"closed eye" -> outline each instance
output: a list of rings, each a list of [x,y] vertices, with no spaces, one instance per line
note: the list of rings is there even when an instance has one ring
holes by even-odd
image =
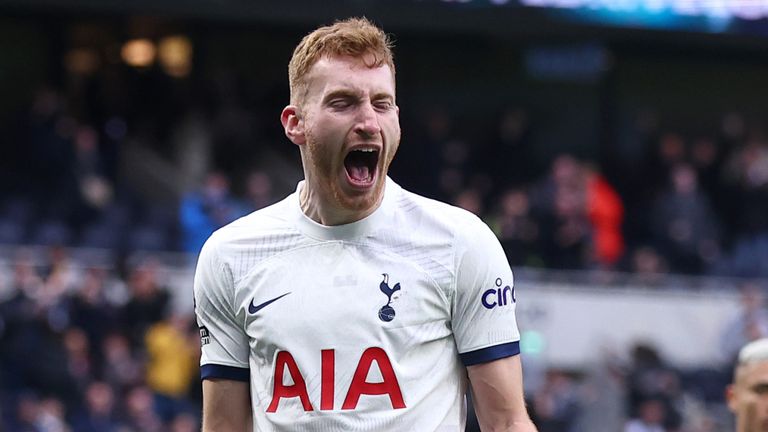
[[[393,108],[393,104],[391,101],[387,100],[382,100],[380,101],[375,101],[373,104],[375,109],[379,111],[387,111]]]
[[[768,383],[759,383],[751,387],[751,389],[755,394],[759,395],[763,395],[768,394]]]
[[[329,100],[328,106],[329,106],[333,109],[338,110],[342,110],[348,108],[352,106],[353,102],[351,99],[347,98],[337,98],[339,99],[334,99],[330,101]]]

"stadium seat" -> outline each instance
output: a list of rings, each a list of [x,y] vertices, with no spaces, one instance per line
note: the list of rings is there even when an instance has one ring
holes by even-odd
[[[102,222],[98,224],[86,227],[83,231],[80,240],[80,246],[88,248],[119,249],[123,243],[123,236],[124,230],[117,226]]]
[[[55,220],[49,220],[41,223],[35,228],[31,240],[32,244],[45,245],[70,245],[74,236],[71,228],[61,221]]]
[[[24,224],[10,218],[0,219],[0,244],[18,244],[23,243],[26,229]]]
[[[131,230],[127,243],[129,251],[159,251],[170,250],[172,249],[169,244],[169,235],[161,228],[144,224],[143,226],[138,226]]]

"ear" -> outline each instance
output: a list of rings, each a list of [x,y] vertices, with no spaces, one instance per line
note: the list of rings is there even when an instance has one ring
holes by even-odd
[[[725,397],[729,410],[734,413],[737,413],[738,409],[738,404],[736,398],[734,384],[731,384],[726,387],[725,392]]]
[[[284,128],[285,133],[289,140],[297,145],[302,145],[306,143],[306,139],[304,129],[304,120],[300,116],[298,107],[291,105],[284,108],[281,114],[281,122]]]

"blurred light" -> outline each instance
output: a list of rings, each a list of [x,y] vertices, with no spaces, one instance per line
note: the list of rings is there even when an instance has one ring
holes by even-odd
[[[543,351],[545,346],[545,342],[543,337],[540,332],[532,331],[525,331],[521,333],[520,346],[521,352],[527,354],[538,354]]]
[[[89,75],[96,71],[100,64],[98,54],[93,49],[87,48],[76,48],[66,52],[64,59],[64,67],[71,73],[79,75]]]
[[[190,74],[192,63],[192,57],[193,49],[191,41],[185,36],[171,36],[162,39],[159,43],[159,48],[158,52],[159,60],[165,72],[174,77],[184,77]]]
[[[148,67],[154,62],[156,55],[156,49],[154,43],[148,39],[135,39],[126,42],[123,46],[121,52],[121,56],[124,62],[135,67]]]
[[[519,0],[522,5],[532,7],[551,7],[565,9],[579,9],[604,10],[629,14],[661,14],[670,13],[676,16],[697,16],[721,18],[738,18],[748,20],[756,20],[768,17],[768,3],[761,0]]]

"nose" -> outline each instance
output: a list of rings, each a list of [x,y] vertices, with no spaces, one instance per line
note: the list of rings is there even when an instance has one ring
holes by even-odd
[[[379,135],[381,128],[379,124],[379,120],[373,105],[369,102],[360,104],[357,121],[357,124],[355,128],[356,133],[365,138],[370,138]]]

